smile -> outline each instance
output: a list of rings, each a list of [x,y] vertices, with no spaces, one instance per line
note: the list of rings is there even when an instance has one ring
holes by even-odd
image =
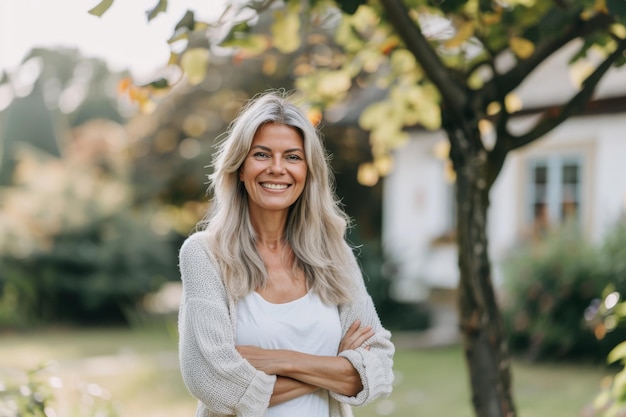
[[[264,188],[274,190],[283,190],[289,187],[289,185],[285,184],[281,184],[265,183],[261,183],[261,186]]]

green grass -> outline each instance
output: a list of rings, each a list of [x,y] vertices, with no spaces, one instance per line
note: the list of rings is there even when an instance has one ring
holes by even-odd
[[[170,328],[156,328],[139,330],[111,329],[72,330],[61,329],[23,334],[0,334],[0,368],[32,369],[39,364],[51,360],[58,361],[57,373],[66,380],[77,380],[97,384],[105,390],[119,407],[121,417],[148,415],[152,417],[182,417],[194,415],[195,400],[189,396],[183,384],[177,366],[176,339]],[[440,349],[416,350],[399,350],[395,356],[396,385],[390,398],[354,410],[356,417],[395,416],[426,416],[473,417],[470,405],[467,372],[460,347],[451,347]],[[514,393],[519,417],[576,417],[591,400],[599,389],[603,377],[608,372],[600,367],[582,364],[530,364],[517,361],[513,363]]]
[[[404,416],[426,416],[471,417],[475,414],[470,405],[470,395],[466,365],[459,346],[439,349],[398,351],[395,357],[395,368],[398,375],[398,380],[393,392],[388,399],[355,410],[356,417],[372,417],[381,415]],[[581,415],[581,410],[592,401],[599,389],[601,381],[607,372],[599,367],[579,364],[532,364],[516,361],[513,365],[513,374],[514,396],[519,417],[576,417]]]

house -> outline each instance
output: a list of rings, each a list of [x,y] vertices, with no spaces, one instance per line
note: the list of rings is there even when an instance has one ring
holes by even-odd
[[[501,280],[500,268],[503,260],[518,243],[538,228],[556,224],[568,217],[575,220],[589,239],[598,241],[626,209],[626,68],[610,70],[596,90],[596,94],[584,114],[571,118],[539,140],[510,154],[491,192],[488,216],[488,235],[495,285]],[[383,182],[383,240],[387,253],[391,255],[398,272],[393,288],[395,298],[408,302],[431,300],[456,288],[459,277],[455,236],[455,207],[453,186],[445,177],[445,158],[441,156],[448,142],[443,131],[413,130],[408,144],[395,152],[394,170]],[[523,131],[536,117],[538,111],[548,106],[562,103],[576,92],[566,63],[576,45],[570,45],[566,50],[546,62],[516,91],[523,105],[521,115],[512,120],[511,128]]]

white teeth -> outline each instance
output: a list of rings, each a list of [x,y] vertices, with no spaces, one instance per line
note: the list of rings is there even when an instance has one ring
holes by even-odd
[[[262,187],[275,190],[280,190],[288,188],[288,185],[284,184],[278,184],[264,183],[263,182]]]

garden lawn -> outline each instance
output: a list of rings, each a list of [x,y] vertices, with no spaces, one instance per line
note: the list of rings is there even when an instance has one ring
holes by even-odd
[[[195,401],[187,392],[182,382],[178,369],[175,332],[171,324],[165,327],[155,327],[138,330],[118,329],[94,329],[82,330],[60,329],[22,334],[0,334],[0,369],[31,369],[49,360],[57,361],[53,372],[67,382],[61,390],[69,390],[85,384],[95,384],[103,389],[104,396],[111,398],[121,417],[134,417],[140,415],[155,417],[190,417],[194,415]],[[413,350],[399,350],[395,356],[396,385],[390,398],[354,410],[356,417],[393,416],[405,417],[422,416],[474,417],[470,405],[467,373],[461,349],[457,346],[439,349]],[[577,417],[598,391],[603,377],[608,372],[598,366],[579,364],[530,364],[516,361],[513,366],[515,398],[519,417]]]

